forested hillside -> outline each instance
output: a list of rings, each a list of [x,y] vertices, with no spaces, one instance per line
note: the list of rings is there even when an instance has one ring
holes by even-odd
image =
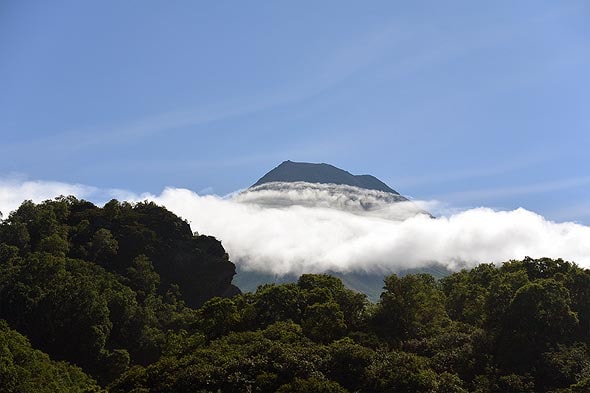
[[[120,203],[114,200],[99,208],[88,202],[70,198],[60,198],[37,205],[26,201],[0,224],[0,319],[6,320],[11,327],[27,337],[33,346],[49,354],[53,359],[69,361],[81,367],[103,384],[107,384],[133,364],[148,364],[158,360],[182,329],[191,329],[198,319],[194,307],[215,296],[237,295],[240,291],[230,283],[236,270],[218,240],[211,237],[193,235],[188,224],[167,210],[152,203]]]
[[[38,204],[27,202],[0,223],[0,320],[0,392],[135,392],[446,392],[586,392],[590,390],[590,271],[561,260],[527,258],[498,265],[484,264],[437,279],[427,274],[393,275],[384,278],[384,290],[377,304],[368,302],[365,295],[347,289],[338,278],[327,275],[303,275],[294,283],[262,285],[256,292],[242,294],[230,283],[235,269],[218,240],[193,234],[187,223],[163,208],[150,203],[129,204],[111,201],[103,208],[69,197]]]

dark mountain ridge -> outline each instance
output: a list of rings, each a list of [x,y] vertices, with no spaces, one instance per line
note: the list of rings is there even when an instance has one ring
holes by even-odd
[[[326,184],[333,184],[348,185],[371,190],[376,190],[399,195],[399,193],[377,178],[371,175],[354,175],[346,171],[329,164],[323,163],[313,163],[295,162],[287,160],[266,174],[255,183],[252,187],[259,186],[266,183],[277,182],[304,182]]]

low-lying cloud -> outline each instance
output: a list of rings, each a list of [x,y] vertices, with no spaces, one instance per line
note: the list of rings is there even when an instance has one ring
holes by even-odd
[[[413,201],[392,202],[378,192],[356,189],[345,186],[278,186],[250,192],[238,193],[224,197],[209,195],[203,196],[186,189],[167,188],[159,195],[125,196],[129,200],[152,200],[188,220],[194,231],[215,236],[222,241],[232,260],[244,270],[256,270],[280,275],[330,271],[341,272],[357,271],[383,273],[440,263],[453,270],[485,262],[499,262],[526,257],[560,257],[586,267],[590,267],[590,227],[570,222],[556,223],[523,208],[510,211],[497,211],[487,208],[478,208],[433,218],[426,213],[432,205]],[[28,199],[26,187],[7,189],[7,183],[0,183],[0,210],[6,213],[6,200]],[[76,195],[99,203],[97,189],[82,189],[87,195]],[[76,194],[80,189],[66,189],[57,191]]]
[[[31,200],[38,202],[61,195],[75,195],[81,198],[85,198],[92,194],[95,189],[88,186],[49,181],[38,181],[26,180],[18,176],[10,176],[12,177],[0,179],[0,211],[6,217],[9,213],[17,208],[25,200]]]
[[[273,182],[263,184],[233,195],[232,201],[256,205],[263,207],[276,208],[299,206],[314,208],[325,208],[341,210],[350,213],[399,220],[412,217],[419,213],[426,213],[423,202],[413,202],[402,196],[377,190],[369,190],[347,185],[324,184],[301,182]]]
[[[528,210],[497,211],[487,208],[472,209],[447,216],[432,218],[426,214],[419,214],[426,207],[416,202],[383,203],[365,212],[357,207],[349,208],[346,196],[341,196],[339,208],[327,203],[324,190],[317,190],[318,205],[300,205],[301,194],[291,191],[293,204],[286,204],[288,192],[283,195],[283,203],[279,206],[268,206],[273,198],[260,195],[239,194],[232,197],[200,196],[188,190],[167,189],[154,200],[189,220],[193,229],[201,233],[212,234],[222,240],[232,259],[247,270],[257,270],[279,274],[328,271],[349,272],[353,271],[388,272],[440,263],[453,270],[483,262],[499,262],[531,256],[561,257],[586,266],[590,265],[590,227],[572,223],[554,223]],[[309,202],[312,198],[305,194],[304,199]]]
[[[89,200],[101,204],[113,198],[124,200],[137,200],[143,197],[147,198],[149,194],[143,194],[140,196],[134,193],[118,189],[103,189],[91,186],[80,184],[72,184],[54,181],[36,180],[30,180],[18,175],[7,176],[0,178],[0,211],[6,219],[9,213],[17,209],[24,200],[31,200],[37,203],[60,196],[74,195],[79,198]]]

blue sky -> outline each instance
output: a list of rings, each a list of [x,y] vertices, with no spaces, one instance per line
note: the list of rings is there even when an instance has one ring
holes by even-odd
[[[372,173],[403,194],[422,200],[437,200],[457,208],[485,206],[501,209],[527,208],[553,220],[590,223],[590,71],[590,3],[583,1],[496,1],[492,2],[450,1],[293,2],[5,1],[0,4],[0,177],[51,181],[158,194],[167,185],[223,194],[247,187],[283,160],[328,162],[356,174]]]

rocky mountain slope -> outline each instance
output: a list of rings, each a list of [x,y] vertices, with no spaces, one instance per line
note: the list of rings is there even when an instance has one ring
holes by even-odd
[[[331,165],[324,163],[313,163],[295,162],[287,160],[266,174],[255,183],[252,187],[260,186],[260,185],[273,182],[303,182],[325,184],[330,184],[347,185],[370,190],[376,190],[399,195],[399,193],[377,178],[371,175],[353,175],[346,171]]]

